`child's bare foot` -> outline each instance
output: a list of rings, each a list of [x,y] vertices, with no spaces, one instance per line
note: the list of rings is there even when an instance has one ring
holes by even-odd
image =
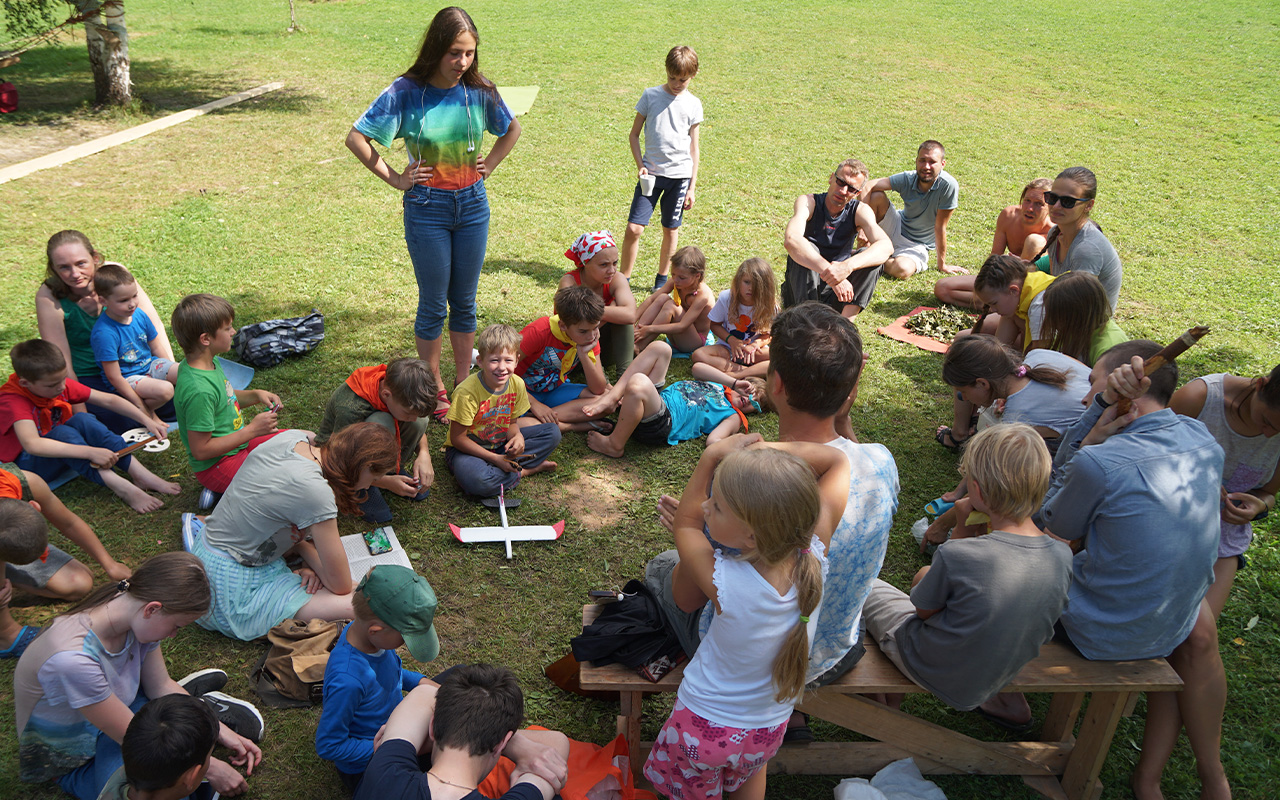
[[[112,488],[131,508],[140,513],[148,513],[162,508],[164,504],[160,499],[148,494],[139,487],[130,484],[126,487]]]
[[[613,458],[621,458],[624,454],[624,447],[615,445],[612,438],[595,431],[592,431],[587,433],[587,444],[590,449]]]
[[[181,486],[174,482],[167,481],[147,471],[139,471],[137,475],[132,475],[135,485],[146,491],[153,491],[170,495],[178,495],[181,491]]]
[[[589,404],[582,407],[582,412],[585,416],[592,417],[599,417],[613,412],[618,406],[618,400],[608,396],[603,396]]]
[[[537,466],[532,468],[526,468],[522,469],[520,474],[522,478],[543,472],[554,471],[559,465],[555,462],[547,460]]]

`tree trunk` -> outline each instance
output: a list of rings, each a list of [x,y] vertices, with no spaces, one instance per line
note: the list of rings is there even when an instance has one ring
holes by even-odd
[[[95,85],[95,105],[125,105],[131,101],[130,65],[128,55],[128,38],[125,23],[124,0],[75,0],[76,9],[86,15],[85,26],[86,41]]]

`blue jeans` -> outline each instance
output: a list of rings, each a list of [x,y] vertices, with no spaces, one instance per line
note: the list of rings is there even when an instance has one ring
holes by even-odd
[[[115,451],[125,448],[126,444],[122,438],[110,430],[92,415],[85,413],[76,413],[63,423],[54,426],[44,438],[69,444],[103,448]],[[47,481],[56,477],[68,467],[72,468],[80,475],[100,485],[102,481],[100,476],[89,460],[76,458],[42,457],[22,452],[15,461],[19,467],[36,473]],[[132,455],[127,455],[117,460],[116,467],[122,471],[127,471],[131,463]]]
[[[101,790],[113,773],[124,764],[119,744],[106,734],[99,732],[96,741],[95,758],[57,779],[58,785],[65,791],[82,800],[97,800]],[[137,696],[129,706],[130,711],[137,713],[149,700],[139,688]]]
[[[87,404],[87,410],[108,428],[114,432],[122,434],[127,431],[139,427],[138,423],[134,420],[105,407],[91,404]],[[104,378],[100,374],[76,378],[82,383],[92,389],[108,394],[117,395],[116,389]],[[176,413],[172,400],[156,409],[157,415],[166,422],[172,422],[176,420]]]
[[[519,483],[520,473],[506,471],[481,458],[463,453],[452,447],[447,447],[445,457],[447,466],[452,470],[461,489],[467,494],[480,497],[497,497],[500,488],[512,489]],[[554,422],[520,428],[525,443],[522,467],[533,468],[543,463],[561,440],[561,431]]]
[[[414,330],[417,337],[427,341],[440,338],[446,313],[446,299],[450,310],[450,332],[471,333],[476,329],[476,292],[486,249],[490,218],[490,212],[483,180],[468,187],[452,191],[417,185],[405,194],[403,200],[405,239],[419,288],[419,301]]]

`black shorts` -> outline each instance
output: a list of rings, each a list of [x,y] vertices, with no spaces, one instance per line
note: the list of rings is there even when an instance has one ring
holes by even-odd
[[[672,417],[665,404],[662,411],[639,423],[632,434],[631,439],[646,445],[656,447],[664,447],[669,445],[668,437],[672,429]]]

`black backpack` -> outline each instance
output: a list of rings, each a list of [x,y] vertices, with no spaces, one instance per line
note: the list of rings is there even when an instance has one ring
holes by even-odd
[[[309,315],[286,319],[274,319],[248,325],[239,329],[233,340],[233,348],[239,360],[257,367],[270,367],[281,363],[287,355],[305,353],[315,348],[325,338],[323,314],[314,309]]]

